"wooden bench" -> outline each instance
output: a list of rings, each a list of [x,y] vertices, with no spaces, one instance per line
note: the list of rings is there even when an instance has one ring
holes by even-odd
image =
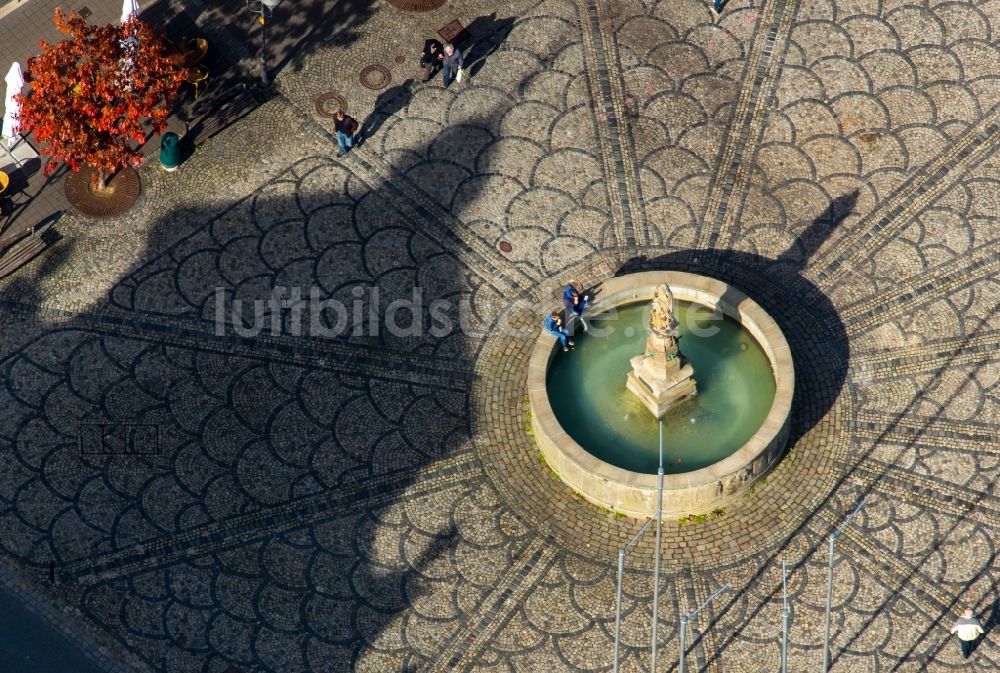
[[[0,251],[0,278],[10,275],[31,261],[59,238],[57,233],[51,228],[54,223],[50,221],[39,228],[32,227],[24,230],[8,240],[3,242]]]

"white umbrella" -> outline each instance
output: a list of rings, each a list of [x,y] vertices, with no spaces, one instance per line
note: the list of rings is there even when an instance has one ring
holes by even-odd
[[[124,0],[120,23],[124,23],[134,16],[138,16],[139,12],[139,8],[137,0]]]
[[[7,138],[9,147],[13,143],[18,134],[19,124],[16,118],[20,108],[19,103],[15,100],[15,95],[19,94],[24,85],[24,79],[19,62],[14,62],[5,77],[6,86],[5,107],[2,125],[2,137]]]

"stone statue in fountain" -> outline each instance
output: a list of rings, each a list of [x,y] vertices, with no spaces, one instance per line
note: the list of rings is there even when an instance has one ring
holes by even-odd
[[[671,289],[665,284],[661,284],[657,289],[651,304],[650,331],[667,336],[674,337],[677,324],[674,314],[674,299]]]
[[[693,378],[693,367],[683,357],[677,345],[677,322],[675,316],[675,299],[668,285],[662,284],[657,287],[652,301],[648,335],[643,353],[630,359],[633,370],[628,374],[626,388],[638,397],[656,418],[661,418],[671,407],[697,394],[696,382]]]

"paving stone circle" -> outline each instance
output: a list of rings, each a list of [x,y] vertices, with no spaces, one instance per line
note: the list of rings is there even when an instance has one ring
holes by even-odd
[[[190,158],[182,174],[154,180],[118,230],[71,215],[59,223],[66,240],[0,287],[2,313],[0,559],[23,587],[44,597],[68,623],[137,672],[605,673],[612,670],[617,552],[644,524],[591,506],[564,487],[533,446],[524,385],[530,345],[566,283],[594,285],[619,273],[666,268],[711,274],[744,289],[780,323],[795,357],[797,389],[789,451],[764,482],[704,520],[665,521],[658,637],[663,670],[677,670],[678,617],[728,582],[731,588],[691,621],[688,670],[724,673],[780,670],[781,559],[788,563],[789,671],[820,670],[829,536],[866,496],[866,506],[837,539],[831,628],[833,673],[994,671],[1000,663],[994,615],[1000,600],[995,530],[1000,522],[1000,200],[1000,2],[731,1],[715,19],[704,0],[515,0],[461,4],[461,14],[380,11],[277,77],[276,96]],[[470,29],[468,82],[404,81],[374,92],[353,75],[385,53],[417,53],[425,36],[454,18]],[[647,534],[628,557],[624,576],[621,671],[649,671],[653,538]],[[364,144],[337,160],[330,113],[350,100],[366,131]],[[948,629],[965,605],[979,613],[989,631],[967,663]],[[390,330],[387,307],[413,301],[415,287],[426,310],[415,323],[402,308]],[[273,137],[281,129],[288,141],[247,147],[247,136]],[[256,305],[262,331],[251,335]]]

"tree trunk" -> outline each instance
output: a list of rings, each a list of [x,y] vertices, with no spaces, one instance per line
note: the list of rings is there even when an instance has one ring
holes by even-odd
[[[97,191],[104,191],[106,188],[106,172],[103,168],[97,171]]]

